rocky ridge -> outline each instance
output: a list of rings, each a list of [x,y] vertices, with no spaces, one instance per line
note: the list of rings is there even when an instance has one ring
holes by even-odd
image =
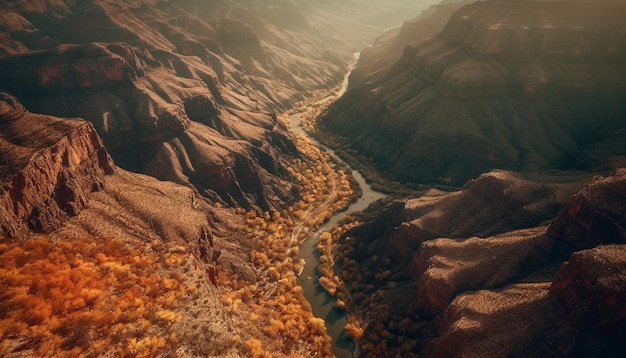
[[[441,32],[425,39],[416,25],[420,20],[406,24],[396,37],[386,40],[388,48],[399,48],[398,42],[404,43],[402,57],[375,61],[367,60],[361,69],[357,68],[347,94],[330,108],[320,123],[330,132],[346,137],[348,144],[366,157],[371,157],[377,168],[391,178],[403,182],[462,184],[494,168],[540,172],[553,168],[587,169],[605,166],[616,156],[624,156],[620,139],[623,128],[621,118],[624,114],[624,49],[621,39],[625,14],[623,2],[533,1],[482,1],[464,6],[453,14]]]
[[[4,93],[0,105],[0,135],[2,146],[2,159],[0,167],[2,187],[1,193],[2,201],[2,235],[16,239],[24,239],[30,235],[30,231],[41,232],[51,232],[59,228],[67,218],[77,215],[87,204],[91,192],[101,190],[104,184],[104,175],[114,173],[115,167],[98,134],[90,123],[78,119],[70,120],[35,114],[27,112],[15,98]]]
[[[354,18],[343,16],[357,5],[286,6],[283,1],[241,3],[229,1],[212,4],[196,1],[139,1],[129,2],[97,0],[77,3],[70,1],[21,1],[2,4],[2,49],[0,87],[16,96],[30,111],[64,117],[80,117],[92,122],[118,166],[182,184],[195,186],[211,199],[224,205],[269,209],[284,207],[298,191],[287,172],[285,162],[297,156],[286,128],[273,115],[308,94],[340,79],[354,49],[344,45],[353,40],[364,41],[384,25],[361,21],[359,17],[378,13],[393,21],[407,9],[415,6],[402,1],[364,6],[364,12]],[[329,33],[329,15],[353,20],[346,26],[337,20],[336,33]],[[287,14],[293,23],[284,22]]]
[[[624,333],[623,302],[624,281],[620,271],[626,258],[623,254],[626,239],[622,232],[611,231],[599,236],[595,226],[584,224],[601,220],[609,228],[622,227],[625,215],[607,215],[601,208],[624,208],[624,170],[618,170],[605,177],[598,177],[582,188],[585,178],[562,177],[560,183],[533,183],[504,172],[486,173],[456,193],[438,193],[433,191],[419,198],[399,201],[372,221],[349,231],[341,238],[335,259],[363,320],[364,328],[362,343],[366,353],[394,352],[430,356],[453,355],[481,356],[488,355],[534,355],[565,356],[590,354],[594,349],[610,355],[624,348],[618,337]],[[587,207],[600,208],[593,211],[581,209],[577,197],[587,197]],[[577,232],[560,233],[554,227],[577,227]],[[478,199],[481,186],[491,200]],[[381,332],[390,332],[383,345]],[[499,186],[507,189],[491,191],[487,188]],[[534,212],[529,216],[508,211],[513,208],[517,213]],[[540,188],[541,194],[533,193],[533,187]],[[588,250],[578,251],[584,242]],[[561,217],[568,217],[566,224]]]

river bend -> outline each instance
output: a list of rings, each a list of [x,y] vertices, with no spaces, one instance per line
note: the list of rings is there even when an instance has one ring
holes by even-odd
[[[311,305],[314,316],[324,319],[328,333],[331,337],[333,342],[332,352],[339,358],[352,358],[355,347],[354,343],[346,338],[344,328],[347,321],[345,313],[334,306],[335,300],[319,285],[319,274],[317,268],[320,256],[317,246],[320,234],[333,228],[349,214],[365,210],[370,204],[387,196],[384,194],[373,190],[357,170],[352,169],[352,174],[362,191],[362,195],[345,210],[334,215],[325,223],[307,237],[300,246],[300,255],[306,262],[302,272],[298,279],[305,296]],[[347,166],[349,165],[339,158],[334,151],[320,143],[305,132],[301,125],[302,112],[290,116],[292,130],[296,133],[306,137],[322,150],[328,153],[334,160]],[[349,76],[349,71],[345,77],[340,91],[336,99],[346,90]],[[355,60],[359,57],[355,55]]]

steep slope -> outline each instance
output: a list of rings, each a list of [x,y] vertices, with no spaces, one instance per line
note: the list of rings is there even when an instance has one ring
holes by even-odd
[[[423,197],[398,202],[372,220],[347,232],[340,240],[335,255],[336,268],[350,292],[354,312],[364,331],[361,341],[365,354],[415,354],[427,356],[525,356],[532,355],[553,356],[588,355],[595,349],[603,355],[624,349],[620,337],[624,331],[623,296],[624,278],[620,271],[626,258],[623,254],[626,237],[621,229],[608,232],[600,238],[596,226],[587,223],[602,222],[609,228],[623,228],[626,216],[614,213],[626,207],[624,179],[625,171],[621,169],[606,177],[598,177],[576,193],[585,178],[562,178],[561,183],[532,183],[503,172],[485,174],[455,193],[438,193],[433,191]],[[576,233],[562,231],[561,227],[576,227]],[[598,209],[585,211],[578,198],[585,198],[585,207]],[[583,244],[592,250],[574,252]],[[550,226],[546,221],[557,216]]]
[[[314,147],[297,141],[275,114],[316,91],[333,86],[341,77],[355,50],[382,29],[393,24],[419,5],[413,1],[331,2],[152,0],[21,0],[0,2],[0,164],[2,171],[0,198],[0,357],[42,356],[329,356],[331,343],[322,319],[315,318],[296,281],[303,264],[297,257],[297,233],[320,223],[333,211],[345,207],[353,194],[348,177]]]
[[[0,355],[10,357],[49,355],[68,356],[86,353],[100,355],[162,354],[176,346],[183,351],[207,354],[212,351],[196,343],[199,332],[214,332],[213,355],[232,349],[231,337],[223,333],[226,329],[223,308],[212,292],[204,269],[216,265],[220,255],[232,267],[250,270],[246,255],[236,251],[213,233],[221,229],[211,218],[213,209],[194,190],[116,168],[91,123],[78,118],[70,119],[30,113],[13,97],[3,93],[0,103],[0,152],[2,173],[0,191],[0,242],[2,299],[0,333]]]
[[[385,68],[401,59],[404,49],[408,44],[421,41],[435,35],[443,30],[451,15],[464,5],[474,2],[470,0],[456,1],[452,0],[450,1],[445,1],[432,5],[426,9],[416,18],[405,21],[401,26],[394,28],[388,30],[367,47],[361,51],[359,59],[358,65],[351,73],[350,78],[350,82],[353,86],[365,81],[370,81]]]
[[[494,168],[543,172],[551,168],[587,169],[603,165],[614,156],[624,156],[623,140],[626,90],[624,85],[626,48],[623,39],[626,11],[624,2],[540,1],[481,1],[463,7],[453,14],[442,32],[426,40],[418,33],[407,38],[399,36],[410,31],[410,24],[388,43],[401,41],[405,44],[402,57],[394,61],[367,61],[362,69],[358,69],[346,95],[332,106],[321,120],[322,128],[347,138],[348,144],[366,157],[371,157],[377,168],[391,178],[404,182],[450,182],[458,185]]]
[[[15,95],[32,111],[64,117],[80,117],[92,122],[118,165],[127,169],[197,187],[206,196],[225,205],[267,209],[284,207],[298,194],[284,163],[297,155],[284,125],[276,120],[274,112],[282,110],[312,91],[326,88],[340,79],[356,45],[347,45],[352,41],[364,41],[417,5],[407,1],[377,2],[364,7],[364,11],[347,16],[359,3],[329,4],[319,7],[309,4],[289,5],[284,1],[243,3],[227,1],[211,4],[200,1],[132,1],[98,0],[82,2],[64,1],[24,1],[1,3],[4,55],[0,60],[0,87]],[[374,14],[383,14],[387,21],[365,21]],[[329,22],[338,24],[337,28],[328,27]]]
[[[13,97],[2,92],[0,104],[0,153],[2,174],[0,188],[0,351],[2,357],[99,355],[110,356],[252,356],[266,352],[284,356],[330,355],[330,341],[322,319],[316,319],[295,280],[301,264],[291,247],[295,230],[322,220],[331,212],[347,205],[351,189],[347,177],[313,148],[299,145],[303,160],[294,160],[289,167],[305,197],[283,212],[226,208],[205,198],[194,188],[116,168],[91,123],[78,118],[72,119],[30,113]],[[321,192],[328,182],[347,194]],[[320,179],[306,181],[301,173]]]
[[[104,175],[113,173],[115,168],[100,138],[91,124],[80,120],[70,120],[28,113],[16,99],[4,93],[0,93],[0,181],[2,185],[0,196],[2,203],[0,207],[1,216],[0,229],[2,236],[17,239],[23,239],[29,236],[31,230],[39,232],[50,232],[59,228],[68,217],[75,216],[85,207],[91,192],[101,190],[104,184]]]

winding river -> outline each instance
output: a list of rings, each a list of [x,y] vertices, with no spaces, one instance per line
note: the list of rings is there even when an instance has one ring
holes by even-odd
[[[305,296],[311,305],[314,315],[325,320],[328,333],[333,341],[333,353],[340,358],[346,358],[353,357],[355,349],[354,343],[345,337],[344,327],[347,321],[345,313],[334,306],[334,298],[327,293],[319,284],[319,274],[317,270],[320,256],[317,246],[320,234],[331,229],[344,219],[346,215],[364,210],[372,203],[379,199],[384,198],[386,195],[372,189],[359,172],[352,168],[352,174],[362,191],[362,196],[345,210],[336,214],[314,232],[310,234],[300,246],[300,255],[306,262],[302,272],[298,279]],[[347,164],[337,156],[335,152],[308,135],[301,127],[301,118],[304,113],[297,113],[290,116],[292,130],[296,133],[303,135],[320,148],[330,154],[337,162]],[[350,70],[345,76],[337,98],[341,96],[347,88]],[[359,55],[355,54],[355,63]]]

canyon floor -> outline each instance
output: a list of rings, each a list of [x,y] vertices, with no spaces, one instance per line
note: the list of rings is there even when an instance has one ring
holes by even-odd
[[[319,239],[319,286],[331,296],[322,296],[347,314],[346,334],[362,357],[461,356],[621,356],[626,330],[626,157],[623,135],[626,112],[624,1],[372,1],[368,2],[214,1],[22,0],[0,4],[0,356],[99,357],[331,357],[337,337],[329,335],[324,317],[317,317],[297,279],[305,264],[298,245],[312,234]],[[386,198],[318,233],[317,229],[364,193],[350,173],[356,168]],[[302,111],[302,128],[349,163],[343,165],[290,127],[289,115]],[[340,86],[358,51],[360,55],[345,87]]]

